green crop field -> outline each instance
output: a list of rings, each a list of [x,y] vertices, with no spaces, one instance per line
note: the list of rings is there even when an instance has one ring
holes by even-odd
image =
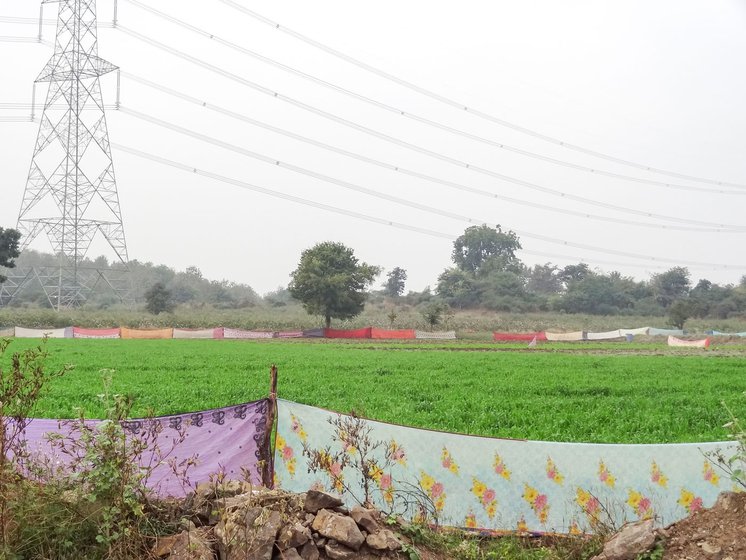
[[[279,368],[279,397],[343,412],[353,411],[374,419],[450,431],[502,437],[566,441],[646,443],[714,441],[727,437],[721,426],[727,419],[722,400],[743,417],[746,412],[746,345],[737,344],[696,351],[667,348],[664,343],[604,343],[542,344],[537,350],[525,346],[455,341],[433,343],[361,341],[355,342],[308,341],[132,340],[64,340],[48,340],[49,368],[72,364],[75,369],[55,381],[34,414],[40,417],[70,418],[80,406],[90,418],[103,414],[97,395],[103,391],[102,370],[112,370],[112,392],[131,394],[136,400],[135,416],[152,409],[156,414],[170,414],[224,406],[267,396],[271,363]],[[11,352],[38,345],[40,341],[14,339],[1,365],[7,369]]]

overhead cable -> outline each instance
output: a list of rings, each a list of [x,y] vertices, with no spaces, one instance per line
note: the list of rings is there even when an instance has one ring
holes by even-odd
[[[502,200],[516,204],[581,218],[599,220],[606,223],[616,223],[636,227],[643,227],[679,231],[694,231],[704,233],[731,233],[746,232],[746,226],[711,227],[707,228],[657,224],[598,215],[558,208],[554,206],[531,202],[501,195],[421,173],[387,163],[306,137],[262,122],[247,116],[239,114],[165,87],[145,79],[123,72],[124,78],[131,79],[200,106],[287,137],[348,157],[389,170],[495,200]],[[196,137],[199,133],[157,119],[160,126],[177,127],[185,133]],[[143,113],[134,114],[134,111],[126,107],[120,107],[120,111],[155,122],[155,117],[147,116]],[[278,165],[284,165],[276,158],[260,155],[259,159]],[[243,153],[242,148],[222,142],[224,148]],[[206,137],[201,139],[216,143]],[[476,220],[478,224],[483,220]],[[474,221],[470,218],[466,221]]]
[[[537,160],[591,174],[637,183],[678,190],[685,190],[705,192],[711,194],[746,195],[746,190],[727,190],[720,188],[714,190],[710,187],[700,187],[647,179],[582,165],[548,156],[491,139],[409,112],[327,81],[287,65],[223,38],[154,8],[148,6],[137,0],[124,0],[129,3],[170,22],[215,42],[301,78],[386,111],[428,126],[496,148]]]
[[[337,123],[385,141],[445,162],[463,169],[495,178],[563,199],[648,218],[695,225],[728,229],[725,225],[662,215],[642,210],[628,208],[567,193],[531,182],[516,178],[468,163],[380,132],[287,96],[233,73],[123,26],[119,25],[118,29],[131,36],[176,56],[264,94],[295,106]]]
[[[459,236],[451,234],[372,216],[299,197],[243,181],[200,169],[193,166],[182,163],[116,143],[110,143],[113,147],[141,158],[188,172],[273,197],[367,221],[383,225],[436,237],[454,240]],[[695,262],[685,262],[669,259],[627,254],[619,252],[613,252],[637,259],[645,259],[655,263],[671,263],[679,266],[683,264],[698,267],[733,270],[746,269],[746,265],[740,266]],[[588,248],[588,250],[594,251],[598,248]],[[522,250],[522,252],[531,253],[531,251]],[[563,242],[563,245],[570,246],[571,245]],[[603,252],[610,252],[604,249]]]
[[[714,179],[676,172],[614,156],[551,136],[508,121],[469,106],[464,103],[410,82],[371,65],[280,24],[231,0],[218,0],[221,2],[265,24],[344,61],[392,82],[442,103],[480,118],[552,144],[581,153],[644,171],[712,185],[740,188],[746,188],[746,184]]]

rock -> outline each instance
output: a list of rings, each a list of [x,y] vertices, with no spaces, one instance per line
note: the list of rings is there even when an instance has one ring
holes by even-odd
[[[394,551],[396,550],[400,550],[402,546],[400,541],[398,540],[393,532],[384,528],[375,533],[370,534],[366,539],[366,544],[372,549],[381,551],[386,550]]]
[[[716,509],[731,510],[737,507],[735,492],[721,492],[718,496],[714,505],[712,509]]]
[[[380,526],[378,522],[379,516],[378,512],[375,510],[367,509],[360,506],[354,506],[350,512],[350,515],[353,519],[361,528],[366,530],[370,533],[375,533],[379,530]]]
[[[309,490],[306,494],[304,505],[304,511],[311,513],[315,513],[322,509],[332,509],[343,505],[343,501],[337,497],[327,493],[315,490]]]
[[[208,542],[208,531],[196,529],[192,531],[183,531],[177,535],[157,539],[156,545],[153,549],[153,554],[158,557],[164,557],[170,560],[213,560],[214,556],[213,552]]]
[[[311,531],[300,523],[298,522],[292,525],[287,525],[281,529],[277,539],[277,546],[282,551],[296,548],[304,544],[311,539]]]
[[[281,552],[278,558],[284,560],[303,560],[302,556],[294,548],[290,548]]]
[[[700,543],[700,547],[703,553],[704,553],[709,557],[718,557],[722,554],[722,550],[719,546],[713,545],[705,541],[706,542]]]
[[[176,541],[181,538],[185,531],[176,535],[172,535],[159,537],[156,538],[156,542],[152,549],[153,555],[157,557],[163,557],[168,555],[173,548]]]
[[[327,544],[325,547],[325,552],[329,559],[334,560],[350,560],[359,558],[356,552],[345,546],[341,544],[337,543]]]
[[[321,509],[318,513],[312,525],[313,529],[322,535],[357,551],[365,540],[357,525],[353,519],[349,517],[339,515],[325,509]]]
[[[240,509],[228,514],[225,520],[221,520],[215,528],[215,533],[218,540],[218,546],[223,560],[271,560],[273,550],[276,538],[282,523],[280,513],[276,511],[254,507],[245,511]]]
[[[597,555],[593,560],[634,560],[638,555],[648,551],[652,548],[655,542],[655,536],[652,519],[645,520],[626,524],[608,541],[607,541],[601,554]]]
[[[317,547],[312,541],[308,541],[301,547],[300,551],[300,555],[303,560],[319,560],[320,554]]]

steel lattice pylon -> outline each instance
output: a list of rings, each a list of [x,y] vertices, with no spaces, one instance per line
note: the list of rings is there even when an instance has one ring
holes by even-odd
[[[59,3],[59,8],[54,53],[34,83],[48,82],[49,86],[18,221],[17,229],[22,233],[22,251],[41,233],[46,234],[61,264],[57,274],[37,274],[51,305],[57,309],[76,306],[84,302],[91,287],[90,270],[80,266],[97,232],[101,233],[114,251],[118,260],[126,265],[128,257],[100,86],[100,76],[115,70],[116,66],[98,57],[95,0],[43,0],[42,4]],[[100,277],[104,271],[95,271],[94,276]]]

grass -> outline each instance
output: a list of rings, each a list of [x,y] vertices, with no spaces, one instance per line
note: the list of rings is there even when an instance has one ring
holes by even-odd
[[[633,343],[545,344],[535,351],[521,345],[463,342],[388,342],[155,340],[86,340],[52,339],[47,342],[50,368],[74,363],[75,369],[52,386],[35,413],[39,417],[73,418],[79,406],[91,418],[103,416],[97,395],[102,390],[101,369],[114,369],[112,391],[135,396],[135,415],[143,415],[150,409],[160,415],[219,407],[264,397],[268,392],[270,364],[279,368],[279,397],[344,412],[354,411],[370,418],[428,428],[490,436],[560,441],[647,443],[716,441],[725,438],[721,426],[726,420],[721,401],[740,406],[746,385],[746,345],[734,345],[725,349],[693,352],[667,348],[663,343]],[[18,339],[11,344],[10,351],[17,351],[40,342]]]

